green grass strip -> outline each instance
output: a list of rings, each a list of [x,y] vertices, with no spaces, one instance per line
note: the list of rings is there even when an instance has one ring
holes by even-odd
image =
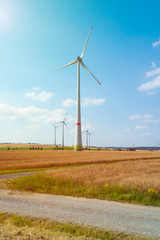
[[[24,227],[28,229],[36,229],[37,234],[38,233],[42,233],[43,232],[45,234],[46,238],[45,237],[42,239],[49,239],[51,238],[47,238],[47,234],[48,230],[54,233],[55,235],[55,232],[63,234],[63,238],[64,237],[64,233],[72,239],[75,237],[74,239],[80,239],[76,237],[85,237],[84,239],[92,240],[96,239],[103,240],[151,240],[151,238],[135,236],[136,235],[127,235],[127,234],[110,231],[105,230],[96,228],[97,227],[88,227],[77,225],[76,225],[69,223],[62,223],[54,221],[50,221],[46,219],[38,218],[23,217],[9,214],[5,213],[0,213],[0,224],[3,228],[6,225],[10,224],[10,226],[15,226],[20,231],[22,231]],[[32,239],[32,236],[30,235],[31,238],[26,238],[28,239]]]
[[[13,179],[7,182],[7,186],[8,188],[42,193],[71,196],[77,197],[81,197],[101,199],[119,201],[147,205],[156,206],[160,206],[160,194],[156,191],[152,191],[148,192],[148,191],[141,192],[137,189],[118,185],[110,186],[106,185],[102,186],[95,186],[97,185],[88,186],[84,184],[80,184],[76,182],[71,179],[63,179],[51,177],[48,177],[46,173],[37,174],[30,176]]]
[[[51,150],[62,150],[62,147],[53,147],[55,146],[51,147],[42,147],[44,146],[37,148],[39,147],[34,146],[34,150],[33,147],[33,146],[29,147],[6,147],[0,148],[0,152],[2,150],[3,152],[3,150],[7,151],[5,150],[11,151],[15,151],[19,150],[17,151],[24,150],[36,151]],[[74,150],[74,148],[72,147],[64,147],[63,150]]]

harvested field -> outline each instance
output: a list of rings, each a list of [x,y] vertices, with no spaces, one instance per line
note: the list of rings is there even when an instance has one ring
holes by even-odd
[[[8,151],[2,150],[4,151],[0,151],[0,170],[7,170],[22,169],[45,168],[60,166],[88,164],[101,163],[105,163],[121,161],[139,160],[154,159],[160,159],[160,151],[138,151],[132,152],[124,151],[120,152],[116,151],[85,151],[81,152],[67,151],[56,151],[52,150],[38,151],[18,151],[16,150],[12,151]]]
[[[134,188],[138,189],[141,193],[149,189],[154,189],[160,193],[160,160],[138,160],[140,161],[121,162],[116,164],[106,165],[101,165],[83,166],[75,168],[65,169],[58,169],[47,173],[47,176],[62,179],[71,179],[75,182],[81,185],[90,186],[101,186],[112,187],[116,185],[120,185],[121,187]]]
[[[6,187],[12,189],[16,189],[24,191],[29,191],[52,194],[57,195],[62,195],[78,197],[93,198],[119,201],[149,205],[156,206],[160,206],[160,160],[153,159],[151,160],[146,160],[128,161],[118,162],[115,164],[104,164],[73,167],[71,168],[65,168],[55,169],[51,171],[44,172],[30,176],[14,179],[6,183]]]

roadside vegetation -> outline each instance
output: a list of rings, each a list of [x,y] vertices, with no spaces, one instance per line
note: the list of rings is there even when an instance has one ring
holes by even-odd
[[[7,186],[8,188],[22,190],[44,193],[50,194],[65,195],[71,195],[71,196],[112,200],[126,202],[142,204],[147,205],[160,206],[160,160],[138,160],[140,161],[121,162],[114,164],[105,165],[107,164],[84,166],[74,168],[58,169],[50,172],[38,174],[26,177],[19,178],[8,181]]]
[[[13,240],[17,239],[26,240],[32,239],[37,240],[41,239],[46,240],[103,240],[151,240],[151,238],[135,236],[136,235],[127,235],[122,233],[114,232],[109,231],[91,227],[86,227],[82,226],[74,225],[70,223],[62,223],[46,220],[48,219],[34,218],[24,217],[20,216],[12,215],[5,213],[0,213],[0,240]]]

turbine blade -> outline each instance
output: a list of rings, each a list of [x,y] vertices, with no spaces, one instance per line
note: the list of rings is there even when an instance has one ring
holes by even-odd
[[[64,119],[64,123],[66,119],[68,114],[67,113]]]
[[[62,68],[65,68],[66,67],[74,64],[77,63],[77,60],[75,60],[63,66],[53,70],[51,71],[53,72]]]
[[[84,130],[86,131],[82,131],[82,133],[89,133],[88,130]]]
[[[90,31],[87,38],[84,48],[81,55],[81,58],[83,58],[86,48],[90,34],[93,27],[91,27]]]
[[[69,129],[65,122],[64,121],[64,125]]]
[[[63,121],[59,121],[61,122],[55,122],[58,123],[63,123]]]
[[[91,72],[83,62],[80,62],[84,69],[88,71],[95,79],[100,85],[102,84],[97,80],[97,79]]]
[[[93,133],[89,133],[87,134],[91,135],[96,131],[91,132]]]
[[[55,127],[57,127],[52,123],[51,121],[51,125]]]

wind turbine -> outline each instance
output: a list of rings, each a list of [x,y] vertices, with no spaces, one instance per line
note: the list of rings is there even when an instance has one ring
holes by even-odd
[[[67,113],[63,121],[57,122],[61,124],[62,124],[62,147],[64,147],[64,124],[68,129],[68,126],[67,126],[65,121],[67,117]]]
[[[62,68],[67,67],[69,66],[77,63],[77,107],[76,124],[76,130],[75,145],[74,150],[77,151],[82,151],[82,144],[81,127],[81,117],[80,100],[80,65],[81,63],[82,67],[90,73],[101,86],[101,84],[97,79],[87,67],[82,61],[86,48],[90,34],[92,30],[92,26],[91,28],[88,35],[86,42],[84,46],[84,48],[82,52],[81,57],[78,56],[77,59],[63,66],[53,70],[54,71],[58,70]]]
[[[54,143],[55,143],[54,145],[56,146],[56,132],[56,128],[60,127],[55,125],[56,124],[51,123],[51,124],[55,129],[55,139]]]
[[[82,133],[86,133],[86,147],[88,150],[88,139],[89,131],[87,130],[82,132]]]
[[[88,131],[89,141],[89,149],[91,147],[90,144],[90,139],[91,135],[95,132],[89,133]]]

